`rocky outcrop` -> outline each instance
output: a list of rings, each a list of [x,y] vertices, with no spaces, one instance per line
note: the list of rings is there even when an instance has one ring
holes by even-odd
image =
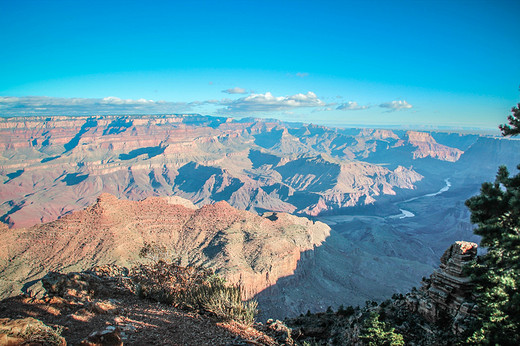
[[[408,305],[411,311],[416,312],[431,322],[436,322],[447,319],[451,321],[453,332],[458,333],[464,331],[468,321],[475,316],[477,307],[472,298],[472,291],[473,285],[470,279],[464,272],[464,267],[477,256],[477,244],[463,241],[457,241],[448,248],[441,258],[441,263],[439,269],[435,270],[429,279],[425,280],[420,290],[413,292],[407,296]]]
[[[106,265],[102,266],[98,266],[83,272],[77,272],[65,274],[57,272],[48,272],[42,279],[42,285],[48,295],[63,297],[70,299],[89,301],[97,297],[109,296],[114,297],[131,294],[131,285],[129,275],[129,271],[127,268],[115,265]],[[94,306],[99,310],[107,310],[102,306]]]
[[[81,211],[75,212],[53,222],[26,229],[7,231],[6,242],[0,243],[0,253],[8,254],[0,264],[0,270],[2,274],[1,289],[3,296],[15,294],[28,282],[39,278],[49,271],[63,270],[69,272],[84,270],[96,265],[113,264],[129,266],[144,260],[138,254],[145,244],[155,245],[164,259],[176,258],[184,265],[202,266],[211,269],[232,283],[242,285],[249,297],[276,283],[277,279],[294,274],[302,253],[322,244],[329,235],[330,228],[323,223],[283,213],[267,213],[263,216],[231,207],[227,202],[220,202],[195,209],[187,202],[181,203],[189,206],[171,203],[179,200],[155,197],[139,201],[121,200],[110,194],[102,194],[94,205]],[[49,277],[44,283],[51,290],[60,290],[62,279]],[[85,283],[86,278],[76,278],[77,274],[72,274],[78,283],[75,292],[88,291],[90,286]]]
[[[429,133],[413,131],[408,131],[407,135],[409,143],[417,148],[413,153],[413,158],[423,158],[427,157],[436,158],[440,160],[454,162],[458,160],[464,152],[459,149],[450,147],[437,143],[433,137]]]

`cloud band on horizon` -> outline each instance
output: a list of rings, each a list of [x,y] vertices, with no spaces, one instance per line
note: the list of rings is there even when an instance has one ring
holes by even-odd
[[[134,100],[130,99],[123,99],[113,96],[102,98],[70,98],[39,96],[11,97],[4,97],[0,96],[0,114],[11,115],[35,115],[39,114],[43,115],[52,114],[108,114],[121,113],[136,114],[185,112],[191,110],[191,104],[183,102],[172,102],[141,99]]]
[[[254,94],[236,99],[207,100],[201,101],[181,102],[158,101],[143,99],[123,99],[113,96],[102,98],[72,98],[37,96],[26,96],[22,97],[0,96],[0,115],[21,115],[88,114],[139,114],[189,112],[195,108],[210,105],[224,108],[217,108],[215,113],[229,113],[227,114],[285,111],[296,108],[306,108],[321,107],[327,105],[310,91],[305,94],[301,93],[287,96],[275,96],[268,92],[264,94]]]
[[[62,114],[66,115],[113,114],[165,114],[184,113],[200,111],[209,112],[208,114],[231,115],[242,115],[246,116],[250,113],[266,113],[289,112],[296,109],[307,109],[312,112],[340,110],[338,111],[363,110],[371,107],[367,105],[360,105],[354,101],[339,104],[323,102],[314,92],[309,92],[283,96],[276,96],[269,92],[261,94],[253,94],[235,99],[228,98],[186,102],[157,101],[146,99],[124,99],[112,96],[101,98],[73,98],[38,96],[25,96],[21,97],[7,96],[0,96],[0,115],[8,116],[17,115],[57,115]],[[412,105],[403,100],[381,103],[379,107],[388,109],[388,112],[410,109]]]

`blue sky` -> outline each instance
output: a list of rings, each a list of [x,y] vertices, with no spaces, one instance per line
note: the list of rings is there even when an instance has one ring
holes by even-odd
[[[511,107],[520,100],[520,30],[517,17],[520,12],[520,1],[185,1],[16,1],[0,0],[0,115],[28,114],[179,113],[196,113],[216,115],[268,117],[330,125],[366,124],[371,125],[473,127],[494,128],[505,121]]]

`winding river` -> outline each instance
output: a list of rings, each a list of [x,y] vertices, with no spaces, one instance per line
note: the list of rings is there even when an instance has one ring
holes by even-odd
[[[404,203],[416,200],[421,198],[428,197],[433,197],[441,194],[449,190],[451,186],[451,182],[450,182],[449,178],[444,179],[445,182],[445,186],[440,189],[439,191],[421,196],[411,198],[407,200],[400,202],[396,203],[399,204]],[[400,219],[414,217],[415,215],[410,211],[402,209],[400,209],[401,213],[401,214],[390,216],[388,218],[396,219],[396,218]]]
[[[368,219],[399,219],[410,218],[415,217],[415,214],[410,211],[400,208],[401,213],[396,215],[386,216],[388,217],[382,217],[370,215],[338,215],[326,216],[318,217],[317,220],[321,221],[331,226],[338,223],[349,222],[355,218]],[[449,190],[452,185],[449,178],[444,179],[445,186],[435,193],[431,193],[415,197],[396,203],[396,205],[402,204],[408,202],[414,201],[421,198],[429,197],[433,197],[441,194]]]

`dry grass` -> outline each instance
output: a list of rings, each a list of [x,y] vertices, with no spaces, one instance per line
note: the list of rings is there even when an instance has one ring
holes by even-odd
[[[142,264],[132,269],[131,275],[136,288],[136,292],[139,296],[190,310],[201,310],[210,312],[222,319],[234,320],[246,324],[252,324],[257,313],[257,301],[242,301],[242,287],[233,285],[228,285],[225,280],[216,275],[212,271],[200,268],[188,267],[183,267],[173,263],[159,261],[153,264],[147,265]]]
[[[63,340],[61,336],[63,328],[62,326],[59,326],[55,329],[48,326],[42,324],[37,326],[30,326],[25,330],[23,334],[17,335],[17,336],[25,340],[24,341],[23,345],[31,345],[54,346],[58,346],[63,345]]]

